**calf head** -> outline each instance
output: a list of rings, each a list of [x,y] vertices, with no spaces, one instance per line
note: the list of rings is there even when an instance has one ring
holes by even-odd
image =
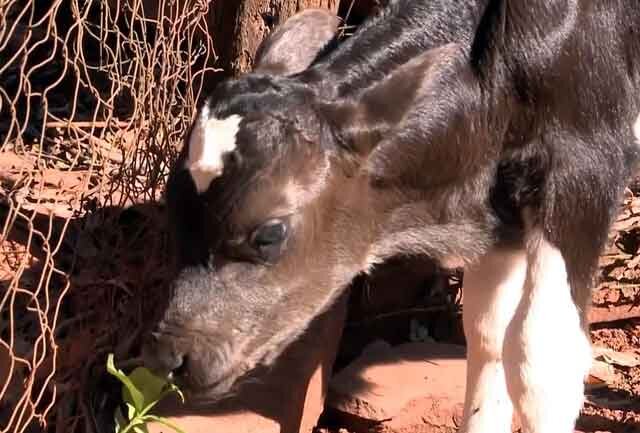
[[[395,69],[387,78],[347,99],[336,100],[323,97],[322,87],[304,81],[304,75],[287,76],[288,70],[280,66],[281,75],[252,74],[220,84],[201,109],[168,183],[167,200],[181,273],[173,283],[168,307],[143,352],[149,366],[172,374],[189,391],[201,397],[216,398],[227,393],[238,380],[259,365],[268,366],[341,292],[354,276],[387,257],[399,253],[416,253],[416,245],[424,246],[422,229],[433,225],[446,226],[450,212],[437,204],[418,205],[427,199],[424,192],[413,183],[416,175],[406,152],[414,152],[406,125],[417,115],[413,108],[446,88],[443,76],[457,69],[458,48],[449,46],[431,51]],[[439,103],[430,119],[421,119],[421,124],[442,126],[428,134],[432,137],[453,137],[443,129],[450,112]],[[433,250],[446,254],[452,245],[443,233],[431,239]],[[457,222],[457,239],[473,226]]]

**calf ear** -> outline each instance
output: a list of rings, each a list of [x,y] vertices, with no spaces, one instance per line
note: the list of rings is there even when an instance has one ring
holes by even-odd
[[[276,28],[263,42],[257,50],[254,71],[264,73],[282,75],[289,75],[301,72],[309,67],[317,57],[330,47],[336,35],[340,22],[340,18],[328,10],[322,9],[306,9],[289,18],[281,25]]]
[[[372,178],[380,182],[438,182],[448,175],[444,169],[452,161],[459,161],[463,158],[473,159],[468,146],[475,139],[472,135],[478,132],[476,118],[482,111],[479,106],[481,100],[477,80],[468,65],[466,53],[456,44],[449,44],[430,50],[399,67],[389,76],[364,92],[355,100],[333,104],[331,115],[346,144],[361,156]]]

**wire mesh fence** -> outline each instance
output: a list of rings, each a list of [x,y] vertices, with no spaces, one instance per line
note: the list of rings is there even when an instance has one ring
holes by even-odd
[[[215,71],[216,54],[208,23],[217,22],[211,15],[216,0],[0,0],[0,432],[97,432],[95,414],[113,415],[86,392],[98,386],[107,352],[115,352],[119,368],[137,365],[136,348],[170,276],[161,194],[169,168],[193,119],[196,102]],[[638,302],[638,261],[629,259],[638,255],[637,200],[640,188],[636,185],[631,198],[627,196],[619,222],[620,238],[633,240],[634,249],[622,258],[617,251],[606,266],[605,289],[613,292],[621,308]],[[442,305],[460,307],[461,275],[457,273]],[[364,327],[391,315],[367,309],[351,327]],[[348,18],[355,2],[339,2]],[[609,300],[597,307],[601,314],[611,314]],[[392,312],[399,316],[426,310],[422,308]],[[307,2],[316,6],[337,5],[332,1]]]
[[[134,290],[163,285],[167,270],[159,211],[151,203],[159,199],[168,168],[193,117],[195,104],[215,60],[208,24],[209,0],[0,0],[0,431],[15,432],[50,430],[69,432],[90,430],[83,390],[92,373],[90,365],[107,351],[126,353],[137,338],[147,306],[131,294]]]

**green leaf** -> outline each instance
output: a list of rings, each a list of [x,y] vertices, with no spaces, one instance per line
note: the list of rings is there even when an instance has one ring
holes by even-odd
[[[159,398],[160,401],[163,398],[167,395],[174,392],[177,393],[180,398],[182,403],[184,403],[185,399],[184,395],[177,385],[176,385],[172,383],[167,383],[167,386]]]
[[[144,423],[145,422],[143,418],[141,417],[137,417],[130,421],[130,422],[128,426],[126,427],[131,428]]]
[[[178,386],[172,383],[171,385],[170,383],[170,390],[177,393],[179,396],[183,405],[185,402],[185,398],[183,393],[179,388]]]
[[[129,376],[130,380],[143,396],[143,403],[139,409],[142,410],[150,404],[159,401],[163,395],[163,391],[167,385],[167,381],[164,379],[155,375],[147,369],[143,367],[137,367]]]
[[[150,421],[154,421],[162,424],[174,430],[175,432],[180,433],[185,433],[183,430],[165,418],[157,416],[151,415],[146,415],[144,418],[146,422]]]
[[[133,420],[132,419],[129,423],[121,432],[122,433],[127,433],[131,430],[134,430],[136,427],[145,423],[143,417],[136,416]]]
[[[126,403],[131,403],[139,413],[144,406],[144,396],[128,376],[127,376],[120,370],[116,368],[114,363],[113,354],[109,354],[107,360],[107,371],[123,383],[123,398]]]
[[[131,420],[136,416],[136,408],[132,405],[130,403],[126,403],[127,411],[128,415],[128,419]]]
[[[143,416],[149,413],[153,407],[167,395],[174,392],[177,393],[183,404],[184,402],[184,396],[177,386],[170,384],[170,386],[165,389],[157,400],[153,401],[146,406],[140,413]]]
[[[107,371],[118,379],[122,384],[122,397],[126,405],[128,420],[123,416],[122,410],[119,406],[115,412],[115,433],[148,433],[146,422],[151,419],[165,425],[179,433],[184,433],[182,430],[164,418],[146,414],[166,395],[175,392],[184,403],[184,395],[176,385],[168,382],[164,379],[155,375],[145,367],[138,367],[128,375],[115,367],[113,354],[109,354],[107,360]]]

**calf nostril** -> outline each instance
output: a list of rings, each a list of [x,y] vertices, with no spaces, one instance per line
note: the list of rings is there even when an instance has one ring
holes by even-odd
[[[177,371],[183,368],[184,362],[184,357],[182,354],[174,353],[166,353],[161,361],[167,374],[172,373],[176,374]]]
[[[177,377],[186,376],[187,372],[188,361],[188,357],[183,355],[181,358],[181,362],[180,365],[175,368],[170,372],[173,377]]]
[[[183,375],[186,371],[186,356],[176,346],[175,342],[171,338],[167,338],[158,333],[154,332],[150,334],[146,343],[143,347],[143,356],[144,364],[158,375],[170,378],[174,376]]]

